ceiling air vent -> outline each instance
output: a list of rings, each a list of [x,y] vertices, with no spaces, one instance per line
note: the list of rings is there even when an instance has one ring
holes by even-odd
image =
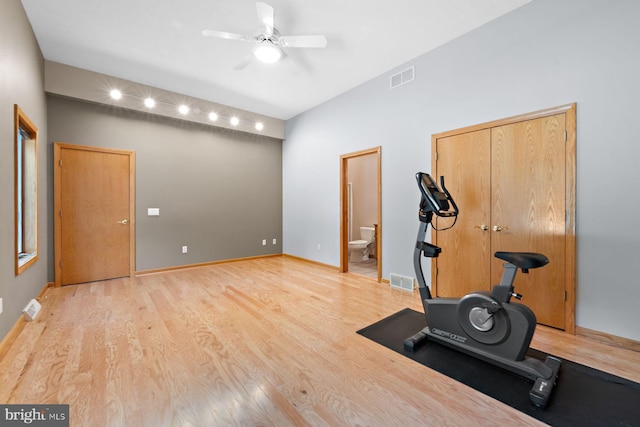
[[[395,74],[390,77],[390,88],[394,88],[414,80],[415,74],[415,68],[416,67],[412,66],[408,68]]]

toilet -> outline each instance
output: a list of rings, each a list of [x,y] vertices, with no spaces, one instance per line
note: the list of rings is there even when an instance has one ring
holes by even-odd
[[[361,240],[348,241],[349,258],[351,262],[356,262],[365,261],[369,259],[369,254],[373,246],[375,238],[375,227],[360,227],[360,234]]]

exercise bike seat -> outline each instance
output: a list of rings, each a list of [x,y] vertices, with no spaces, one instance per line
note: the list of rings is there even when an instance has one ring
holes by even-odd
[[[544,255],[539,253],[521,252],[506,252],[498,251],[493,255],[497,258],[501,259],[510,263],[521,269],[525,272],[529,269],[541,267],[549,263],[549,259]]]

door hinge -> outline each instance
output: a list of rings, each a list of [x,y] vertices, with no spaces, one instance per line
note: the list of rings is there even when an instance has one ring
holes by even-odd
[[[59,216],[62,217],[62,210],[59,211]]]
[[[62,260],[60,260],[59,263],[59,267],[62,268],[63,262],[62,264]]]
[[[567,142],[568,137],[567,132],[565,129],[564,134],[564,142]]]
[[[435,161],[438,161],[438,158],[439,156],[437,151],[435,154]]]
[[[567,293],[568,292],[564,291],[564,301],[567,301]]]
[[[60,159],[59,162],[59,167],[62,167],[62,159]]]

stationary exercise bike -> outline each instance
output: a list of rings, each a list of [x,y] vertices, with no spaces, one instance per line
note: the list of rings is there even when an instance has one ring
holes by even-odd
[[[510,302],[511,298],[521,299],[521,295],[514,293],[513,282],[519,268],[524,273],[547,264],[550,260],[542,254],[518,252],[496,252],[495,256],[505,262],[501,282],[490,291],[476,291],[459,298],[433,298],[425,282],[420,256],[433,258],[439,256],[442,248],[424,241],[428,227],[432,223],[433,215],[453,218],[453,222],[448,228],[452,227],[459,212],[454,200],[444,185],[444,177],[441,177],[441,191],[430,175],[420,172],[416,176],[421,195],[419,214],[420,225],[414,255],[414,266],[428,326],[403,342],[405,350],[413,352],[425,340],[432,340],[505,369],[534,381],[530,394],[531,402],[543,408],[547,403],[557,378],[561,360],[548,355],[545,361],[526,356],[536,325],[536,316],[526,305]]]

